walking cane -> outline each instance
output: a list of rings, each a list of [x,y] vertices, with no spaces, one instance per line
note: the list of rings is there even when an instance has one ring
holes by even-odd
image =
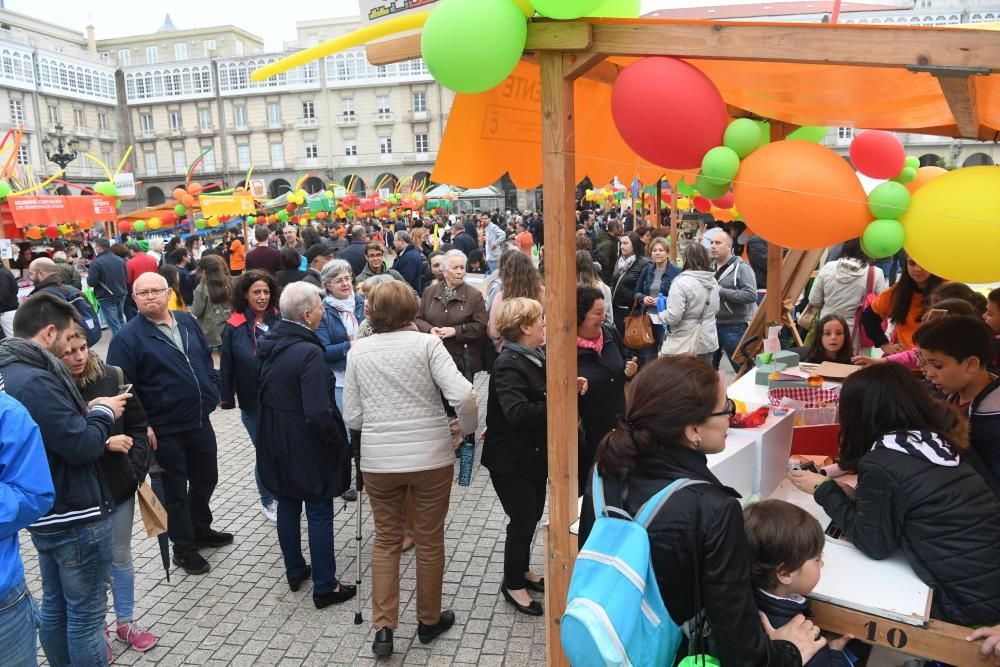
[[[363,481],[360,466],[360,432],[351,430],[351,444],[354,454],[357,498],[356,519],[356,578],[355,582],[357,589],[356,597],[357,601],[357,609],[354,620],[355,626],[363,623],[361,592],[362,515],[363,505]]]

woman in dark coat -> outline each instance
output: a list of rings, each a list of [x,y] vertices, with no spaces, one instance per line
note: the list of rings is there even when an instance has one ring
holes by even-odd
[[[220,407],[224,410],[236,408],[238,399],[242,422],[256,450],[257,444],[258,383],[257,378],[257,346],[279,319],[277,306],[280,294],[280,287],[272,275],[265,271],[251,270],[243,273],[238,279],[233,296],[232,313],[222,331]],[[271,521],[277,521],[277,502],[273,494],[261,482],[259,467],[255,463],[255,479],[260,499],[262,516]]]
[[[763,626],[754,602],[751,580],[751,553],[746,538],[738,492],[722,485],[709,469],[706,455],[724,450],[730,415],[735,410],[718,375],[707,362],[690,356],[661,357],[647,365],[635,378],[626,414],[601,444],[596,459],[608,505],[622,508],[634,516],[644,503],[674,480],[683,479],[705,482],[680,489],[654,518],[648,529],[652,562],[661,596],[672,619],[679,626],[703,611],[714,643],[712,654],[726,667],[802,667],[825,643],[814,624],[799,615],[777,630]],[[595,521],[591,478],[588,481],[580,519],[579,544],[585,545]],[[685,655],[685,642],[678,657]]]
[[[439,336],[461,372],[471,381],[475,374],[484,369],[484,359],[485,347],[488,343],[487,333],[488,317],[482,292],[464,282],[467,258],[461,251],[452,250],[444,255],[445,280],[424,290],[415,324],[420,332]]]
[[[605,435],[612,430],[624,411],[625,401],[625,382],[638,372],[637,358],[633,357],[627,361],[620,337],[616,330],[604,324],[606,306],[602,292],[594,287],[577,287],[577,333],[578,375],[587,380],[589,387],[587,393],[579,397],[579,412],[584,437],[578,458],[578,475],[579,491],[582,495],[589,471],[594,462],[598,445]]]
[[[323,348],[315,332],[323,314],[322,291],[309,283],[295,282],[285,288],[279,302],[282,318],[258,346],[259,381],[258,448],[262,482],[278,497],[277,530],[289,587],[295,592],[311,574],[314,579],[313,601],[317,609],[348,600],[356,594],[356,588],[337,581],[333,528],[333,500],[347,489],[350,477],[350,449],[343,420],[334,403],[332,375],[323,360]],[[312,568],[303,560],[300,538],[300,523],[303,503],[307,518]]]
[[[649,258],[645,257],[643,243],[634,231],[621,237],[619,248],[619,258],[615,265],[612,280],[610,285],[612,289],[612,302],[615,326],[620,336],[624,335],[625,319],[629,314],[635,302],[634,296],[641,272],[650,262]],[[642,315],[642,308],[636,308],[637,314]]]
[[[788,476],[799,489],[811,494],[855,547],[871,558],[884,559],[901,547],[915,573],[934,590],[931,616],[958,625],[993,625],[1000,620],[1000,501],[968,460],[966,423],[946,405],[935,401],[924,386],[911,372],[898,363],[874,365],[854,374],[844,383],[839,402],[840,436],[840,468],[858,472],[856,489],[845,488],[832,479],[804,471],[792,471]]]

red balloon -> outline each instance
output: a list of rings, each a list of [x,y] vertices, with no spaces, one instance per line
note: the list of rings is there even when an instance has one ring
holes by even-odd
[[[699,195],[694,198],[693,201],[694,208],[698,211],[702,213],[707,213],[711,211],[712,207],[712,202],[704,197]]]
[[[906,157],[905,150],[899,139],[889,132],[877,130],[867,130],[857,135],[853,140],[850,147],[850,159],[855,169],[866,176],[877,179],[891,179],[896,177],[904,167]]]
[[[123,220],[118,223],[118,229],[120,233],[129,233],[132,229],[132,223],[127,220]]]
[[[721,209],[727,209],[732,208],[735,201],[734,195],[731,191],[720,197],[711,201],[717,207]]]
[[[292,203],[288,203],[287,205],[286,203],[286,211],[290,213],[294,212],[296,209],[296,205]]]
[[[45,236],[49,238],[56,238],[60,236],[60,231],[58,226],[54,224],[49,224],[45,229]]]
[[[614,84],[611,101],[613,118],[619,133],[628,146],[641,157],[659,166],[674,169],[687,169],[699,167],[706,152],[722,142],[728,119],[723,98],[711,80],[697,68],[681,60],[665,57],[647,57],[636,61],[620,73]]]
[[[172,226],[176,223],[177,219],[176,215],[173,213],[166,213],[161,216],[161,220],[164,226]]]

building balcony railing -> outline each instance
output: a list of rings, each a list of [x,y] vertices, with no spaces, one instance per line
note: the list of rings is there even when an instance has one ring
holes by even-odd
[[[409,122],[426,122],[430,120],[430,112],[425,109],[423,110],[411,110],[408,115]]]
[[[316,157],[318,158],[303,158],[295,160],[295,169],[300,170],[307,170],[325,168],[328,162],[327,158]]]
[[[277,132],[286,130],[291,129],[292,125],[291,123],[273,122],[269,121],[262,129],[268,132]]]
[[[346,126],[357,125],[358,123],[358,117],[355,113],[345,114],[338,116],[336,121],[338,125]]]
[[[311,118],[301,118],[297,119],[295,124],[297,129],[314,129],[318,127],[319,123],[317,118],[313,117]]]
[[[425,162],[434,162],[436,159],[436,152],[423,151],[423,152],[406,153],[401,155],[402,163]]]
[[[249,125],[243,124],[245,125],[236,125],[228,129],[231,134],[246,134],[252,131]]]
[[[170,127],[167,133],[167,137],[179,138],[183,137],[185,133],[184,132],[183,128],[179,127]]]
[[[197,136],[214,136],[216,133],[216,128],[212,125],[202,126],[200,125],[195,129],[194,134]]]
[[[99,129],[98,132],[98,137],[103,140],[112,141],[116,141],[118,138],[117,131],[110,129]]]
[[[376,125],[392,124],[394,121],[394,116],[392,112],[386,111],[382,111],[372,115],[372,122]]]
[[[148,130],[140,129],[136,134],[136,139],[140,141],[151,141],[156,140],[157,136],[155,130],[150,129]]]
[[[78,137],[92,138],[96,136],[95,131],[91,128],[83,126],[76,126],[73,131],[74,135]]]

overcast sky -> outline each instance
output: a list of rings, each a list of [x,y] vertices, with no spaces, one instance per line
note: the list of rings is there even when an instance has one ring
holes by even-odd
[[[98,39],[155,32],[162,24],[164,16],[168,11],[178,30],[228,24],[236,25],[262,37],[268,50],[279,50],[284,42],[295,39],[295,21],[353,15],[359,13],[357,0],[328,0],[317,2],[266,3],[261,0],[212,0],[171,0],[167,2],[152,0],[133,3],[98,2],[83,0],[1,0],[7,9],[49,21],[82,32],[88,23],[95,25]],[[746,4],[760,0],[642,0],[643,13],[663,8],[731,4]]]

